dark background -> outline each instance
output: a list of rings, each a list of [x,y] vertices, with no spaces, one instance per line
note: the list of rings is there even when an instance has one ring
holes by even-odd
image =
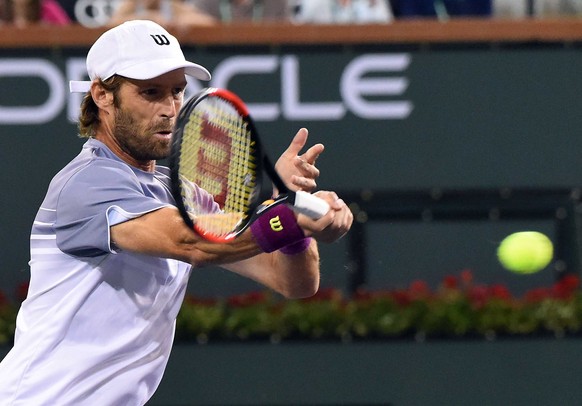
[[[382,100],[408,100],[414,105],[411,115],[403,119],[364,120],[349,112],[337,121],[262,121],[257,125],[272,156],[278,156],[299,127],[306,126],[310,131],[310,143],[323,142],[327,148],[317,163],[321,170],[320,187],[345,192],[374,191],[414,191],[433,190],[577,188],[579,184],[582,141],[579,132],[582,122],[579,110],[582,100],[580,71],[582,60],[580,50],[571,44],[493,46],[464,44],[444,46],[354,46],[250,47],[233,49],[229,47],[185,48],[187,57],[208,67],[211,72],[223,61],[233,56],[275,55],[281,58],[292,55],[298,58],[300,65],[300,98],[302,102],[341,101],[339,86],[343,70],[353,59],[366,54],[409,54],[411,62],[405,70],[398,72],[376,72],[369,74],[380,78],[405,77],[409,85],[400,97],[377,96]],[[495,256],[496,245],[504,237],[513,231],[537,230],[545,233],[556,242],[555,218],[536,218],[467,220],[452,218],[442,221],[377,221],[371,218],[364,226],[368,267],[367,286],[374,288],[394,288],[420,278],[435,284],[448,274],[457,274],[464,269],[474,270],[477,280],[488,283],[502,282],[519,291],[551,282],[555,277],[553,266],[532,276],[514,276],[500,267]],[[1,198],[0,287],[8,291],[28,277],[28,239],[32,221],[52,176],[78,152],[82,144],[63,104],[62,112],[50,122],[29,125],[0,123],[0,151],[4,168],[0,175],[4,193]],[[0,75],[0,110],[16,106],[41,104],[48,98],[48,86],[40,79]],[[250,103],[280,101],[283,83],[278,69],[271,74],[242,75],[232,79],[228,86]],[[194,271],[190,291],[205,296],[222,295],[257,289],[253,283],[213,268]],[[322,286],[347,289],[351,279],[347,238],[322,248]],[[85,57],[86,48],[62,49],[0,50],[0,63],[10,64],[15,58],[24,61],[40,58],[53,64],[62,71],[62,87],[67,87],[66,60]]]

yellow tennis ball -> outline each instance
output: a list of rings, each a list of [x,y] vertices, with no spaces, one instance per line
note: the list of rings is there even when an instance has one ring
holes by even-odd
[[[553,257],[553,245],[550,239],[545,235],[539,232],[531,231],[524,231],[511,234],[504,239],[500,244],[497,251],[498,258],[503,267],[510,271],[518,273],[527,274],[534,273],[543,269],[549,264]]]

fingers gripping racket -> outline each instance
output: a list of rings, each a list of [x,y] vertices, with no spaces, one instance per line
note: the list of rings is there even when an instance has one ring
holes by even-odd
[[[170,162],[172,194],[184,221],[200,235],[213,242],[226,242],[241,234],[254,220],[276,205],[287,204],[295,211],[316,220],[326,214],[331,207],[323,200],[304,191],[292,192],[286,187],[263,150],[254,124],[245,105],[239,97],[225,89],[207,88],[193,97],[182,107],[174,131]],[[210,193],[220,208],[219,212],[205,213],[197,202],[196,189],[193,184]],[[265,173],[280,193],[277,197],[267,202],[260,202]]]

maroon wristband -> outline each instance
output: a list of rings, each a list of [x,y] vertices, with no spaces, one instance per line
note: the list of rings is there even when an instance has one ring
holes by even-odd
[[[268,253],[301,241],[305,239],[303,231],[298,225],[293,211],[288,207],[283,204],[279,204],[261,215],[258,219],[251,224],[250,228],[257,243],[262,250]]]
[[[295,255],[303,252],[307,250],[309,247],[311,243],[311,237],[307,237],[295,243],[290,244],[281,248],[280,249],[281,252],[287,255]]]

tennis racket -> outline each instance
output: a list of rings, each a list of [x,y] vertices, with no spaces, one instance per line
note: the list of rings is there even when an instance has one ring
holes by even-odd
[[[262,148],[257,131],[246,106],[237,95],[224,89],[206,88],[186,102],[180,111],[174,131],[170,161],[172,195],[185,223],[205,239],[215,242],[227,242],[241,234],[254,220],[276,205],[287,204],[295,211],[316,220],[326,214],[331,207],[323,200],[304,191],[292,192],[286,187]],[[275,199],[262,202],[265,173],[280,193]],[[212,212],[200,202],[200,191],[198,187],[209,193],[221,210]]]

